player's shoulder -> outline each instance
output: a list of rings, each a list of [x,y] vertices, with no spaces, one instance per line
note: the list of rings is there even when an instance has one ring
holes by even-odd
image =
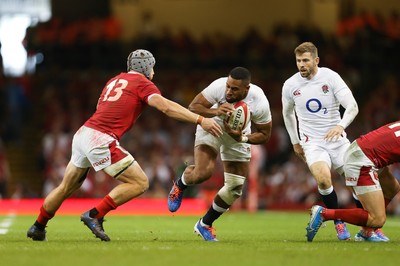
[[[221,77],[215,80],[210,83],[209,87],[218,87],[222,86],[225,87],[226,85],[227,79],[229,78],[225,77]]]
[[[250,84],[250,88],[247,96],[246,97],[243,101],[246,102],[247,106],[248,104],[253,111],[254,108],[258,108],[260,106],[268,106],[269,104],[267,97],[263,89],[260,87],[254,84]]]
[[[263,89],[259,86],[253,83],[250,83],[250,87],[249,92],[251,92],[257,94],[264,94],[264,93]]]
[[[319,72],[320,76],[325,77],[336,77],[340,75],[335,71],[329,68],[325,67],[319,67]]]
[[[135,72],[121,72],[119,75],[115,76],[115,78],[128,80],[129,81],[135,81],[135,82],[152,84],[153,82],[147,78],[142,74]]]
[[[283,84],[283,90],[289,90],[293,88],[297,88],[300,82],[304,81],[303,80],[299,72],[297,72],[287,79]]]

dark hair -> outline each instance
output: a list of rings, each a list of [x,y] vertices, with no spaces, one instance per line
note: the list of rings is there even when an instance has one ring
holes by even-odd
[[[236,67],[230,71],[229,76],[231,76],[233,79],[240,80],[250,83],[251,79],[251,74],[249,70],[243,67]]]

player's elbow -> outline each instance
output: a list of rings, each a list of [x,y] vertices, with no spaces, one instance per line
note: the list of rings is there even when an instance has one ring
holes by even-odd
[[[357,115],[359,112],[358,104],[356,103],[354,103],[352,108],[355,115]]]

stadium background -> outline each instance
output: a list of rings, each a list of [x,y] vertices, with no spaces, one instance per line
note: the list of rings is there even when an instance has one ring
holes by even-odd
[[[0,130],[11,171],[11,177],[7,182],[7,191],[2,198],[41,198],[59,182],[69,158],[71,137],[74,132],[94,111],[99,93],[108,79],[125,69],[125,58],[131,50],[142,48],[150,50],[157,57],[155,82],[165,96],[187,106],[193,97],[214,79],[226,75],[231,68],[240,65],[251,69],[253,82],[263,88],[270,102],[273,115],[273,134],[269,143],[256,149],[252,178],[242,201],[236,204],[235,208],[262,209],[295,209],[307,207],[316,201],[316,184],[305,165],[293,156],[291,145],[282,122],[280,95],[283,81],[297,71],[292,50],[302,41],[313,41],[318,47],[321,60],[320,66],[327,66],[340,73],[353,91],[360,107],[360,113],[347,131],[350,140],[385,123],[398,119],[400,104],[399,62],[400,26],[400,3],[395,0],[374,1],[352,0],[290,0],[279,2],[273,1],[185,0],[110,0],[72,1],[53,0],[51,20],[28,29],[24,44],[29,54],[43,54],[43,62],[37,65],[35,71],[20,77],[0,76]],[[185,162],[190,162],[193,151],[194,126],[177,122],[150,108],[145,111],[136,125],[122,140],[124,146],[135,156],[152,181],[150,189],[142,198],[165,198],[175,174],[182,170]],[[74,197],[81,198],[95,198],[104,196],[115,183],[103,174],[92,172],[83,187]],[[222,171],[220,167],[211,180],[193,189],[189,196],[209,200],[222,181]],[[342,180],[334,176],[341,204],[347,206],[352,204],[351,197]],[[390,205],[389,213],[400,214],[400,199]],[[400,166],[393,165],[393,172],[400,180]]]

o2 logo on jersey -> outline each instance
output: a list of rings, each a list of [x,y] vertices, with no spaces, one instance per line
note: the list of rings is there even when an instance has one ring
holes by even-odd
[[[312,113],[316,113],[322,110],[323,110],[323,113],[326,114],[328,113],[327,108],[322,108],[322,104],[319,99],[314,98],[307,100],[306,106],[307,110]]]

